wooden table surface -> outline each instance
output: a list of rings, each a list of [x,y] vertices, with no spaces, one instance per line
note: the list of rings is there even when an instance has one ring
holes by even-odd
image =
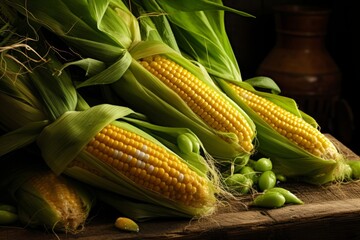
[[[281,186],[291,191],[304,201],[305,205],[289,205],[276,209],[266,209],[250,207],[244,207],[252,200],[250,195],[244,196],[241,200],[231,204],[232,210],[226,207],[211,217],[197,220],[177,219],[155,220],[139,223],[140,231],[136,233],[120,231],[114,227],[114,221],[119,215],[105,207],[90,219],[84,231],[75,235],[58,233],[57,235],[49,231],[15,227],[0,227],[0,240],[40,240],[51,239],[107,240],[136,239],[212,239],[216,240],[225,239],[243,239],[247,240],[260,239],[294,240],[311,239],[321,240],[340,239],[360,239],[360,180],[349,183],[317,186],[300,183],[286,183]],[[349,149],[342,145],[342,150],[351,155],[353,159],[359,158]]]

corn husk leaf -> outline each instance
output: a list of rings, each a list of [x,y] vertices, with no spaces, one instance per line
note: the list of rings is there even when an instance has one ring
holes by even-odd
[[[0,100],[4,106],[0,108],[0,128],[6,133],[0,137],[0,156],[4,155],[12,151],[23,147],[35,141],[37,136],[43,127],[47,125],[47,118],[41,107],[41,103],[38,99],[33,87],[27,80],[28,73],[31,71],[22,61],[26,60],[32,62],[42,61],[40,56],[35,54],[37,58],[29,57],[36,51],[23,40],[16,35],[8,29],[4,32],[11,32],[11,37],[4,40],[2,49],[0,53],[0,73],[1,77],[0,82]]]
[[[177,42],[173,33],[169,22],[167,18],[164,14],[158,12],[154,12],[148,13],[146,11],[140,4],[136,3],[136,1],[131,1],[131,10],[134,15],[137,16],[138,21],[140,26],[141,38],[144,41],[159,41],[163,42],[169,46],[176,51],[180,53],[180,49],[178,47]],[[160,8],[158,4],[154,1],[147,1],[146,3],[156,9]]]
[[[245,12],[225,6],[220,0],[203,1],[207,4],[198,2],[198,5],[191,3],[183,6],[176,1],[154,0],[147,1],[145,0],[139,0],[140,4],[147,10],[147,14],[151,14],[152,18],[156,19],[158,15],[165,15],[171,24],[171,28],[174,34],[179,47],[183,53],[196,60],[205,67],[210,74],[214,74],[225,79],[237,79],[241,77],[236,58],[234,54],[225,29],[224,14],[225,10],[245,17],[255,17]]]

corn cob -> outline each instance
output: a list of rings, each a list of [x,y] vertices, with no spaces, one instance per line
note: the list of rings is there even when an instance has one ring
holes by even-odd
[[[191,109],[211,127],[220,132],[232,132],[236,134],[239,143],[246,152],[253,152],[253,146],[252,141],[254,133],[248,122],[241,113],[219,94],[211,89],[211,88],[177,63],[160,55],[156,55],[144,58],[140,62],[145,68],[173,90],[182,98]]]
[[[70,182],[62,176],[57,176],[51,171],[46,171],[30,178],[22,187],[28,191],[21,194],[35,194],[39,196],[43,199],[43,203],[42,207],[46,206],[49,208],[43,208],[43,210],[35,208],[30,211],[24,208],[19,208],[23,210],[20,215],[24,223],[28,224],[28,219],[35,226],[39,227],[42,224],[53,229],[70,233],[77,233],[83,230],[90,210],[89,204],[91,203],[92,199],[87,199],[87,203],[84,202],[84,198],[80,197],[78,189]],[[26,204],[19,202],[19,205],[26,205]],[[26,201],[25,199],[20,201]]]
[[[257,91],[247,82],[237,83],[231,83],[228,81],[218,80],[225,92],[247,112],[252,118],[256,124],[258,130],[257,135],[257,139],[259,143],[258,152],[264,156],[269,157],[273,163],[274,171],[287,177],[294,178],[313,184],[323,184],[334,181],[343,181],[349,179],[351,174],[351,170],[344,155],[339,151],[334,143],[324,134],[320,131],[316,122],[312,117],[298,110],[294,100],[275,94]]]
[[[137,185],[159,194],[173,201],[195,208],[213,204],[214,200],[212,194],[206,186],[207,182],[206,178],[200,176],[190,169],[179,157],[172,153],[139,135],[118,127],[112,124],[104,128],[86,145],[85,150],[98,159],[102,161],[118,171],[137,184]]]
[[[1,159],[6,165],[0,170],[1,178],[0,189],[3,189],[5,193],[9,195],[17,206],[18,218],[22,224],[36,228],[49,228],[53,230],[75,234],[81,231],[85,228],[85,223],[89,214],[94,201],[94,196],[82,185],[74,181],[63,176],[58,176],[47,167],[41,158],[32,153],[16,151]]]
[[[243,101],[274,129],[279,133],[292,141],[305,150],[318,157],[328,159],[336,159],[338,151],[330,140],[316,128],[308,123],[302,118],[301,118],[270,101],[243,88],[235,84],[229,83],[229,85],[233,88],[240,98]]]

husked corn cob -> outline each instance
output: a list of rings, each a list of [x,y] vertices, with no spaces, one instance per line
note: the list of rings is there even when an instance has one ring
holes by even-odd
[[[81,232],[85,227],[86,221],[95,200],[95,196],[85,186],[74,180],[61,175],[57,175],[47,167],[40,156],[31,151],[18,150],[10,153],[0,159],[4,164],[0,169],[0,190],[2,190],[4,196],[8,196],[16,205],[19,222],[20,223],[33,228],[43,228],[50,229],[55,232],[62,232],[74,234]]]
[[[338,151],[331,141],[322,134],[319,130],[308,123],[303,119],[280,107],[274,103],[243,88],[237,85],[230,83],[233,88],[241,99],[265,121],[279,133],[292,141],[305,150],[318,157],[329,159],[334,159]]]
[[[26,185],[32,188],[50,207],[59,220],[56,223],[55,229],[60,229],[65,231],[74,233],[82,230],[83,227],[88,215],[88,210],[83,201],[84,199],[80,197],[75,187],[74,187],[64,177],[55,175],[52,171],[40,172],[29,179]],[[34,216],[28,216],[31,218],[36,218],[36,211]]]
[[[137,134],[114,125],[110,124],[104,128],[86,145],[85,150],[100,160],[114,168],[122,174],[137,184],[149,190],[157,193],[171,200],[193,207],[200,207],[212,204],[214,199],[212,194],[209,190],[206,178],[202,177],[192,170],[177,156],[166,149]]]
[[[159,55],[155,55],[141,59],[140,62],[145,68],[178,94],[197,115],[211,127],[217,131],[226,132],[234,132],[238,138],[239,143],[246,152],[250,152],[253,150],[252,137],[254,134],[249,124],[241,113],[238,111],[227,101],[219,94],[187,70],[178,64],[163,56]]]

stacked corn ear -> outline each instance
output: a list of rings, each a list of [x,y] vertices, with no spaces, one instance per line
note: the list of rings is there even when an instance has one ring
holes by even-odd
[[[274,171],[291,178],[298,178],[303,181],[316,184],[323,184],[328,182],[349,180],[351,176],[351,171],[350,167],[347,163],[346,156],[342,154],[334,143],[324,134],[319,129],[314,119],[297,109],[296,104],[293,100],[285,97],[270,93],[257,91],[249,84],[245,81],[241,83],[233,83],[226,81],[222,81],[223,89],[245,110],[252,116],[257,125],[258,133],[257,138],[259,142],[259,152],[266,156],[270,157],[274,165]]]
[[[163,215],[167,214],[188,217],[201,217],[212,213],[216,210],[218,202],[217,195],[226,194],[218,183],[217,173],[213,168],[200,154],[188,149],[189,153],[183,151],[184,159],[177,154],[150,134],[131,124],[129,119],[136,117],[138,126],[143,121],[144,116],[136,113],[127,107],[105,104],[89,107],[76,90],[69,75],[65,71],[60,75],[53,74],[62,67],[55,55],[49,50],[44,61],[39,65],[32,65],[31,73],[25,73],[18,76],[8,74],[9,68],[2,68],[3,76],[0,83],[0,98],[9,101],[11,112],[1,109],[0,124],[6,133],[0,137],[1,155],[35,144],[40,149],[42,157],[46,163],[56,175],[65,174],[93,186],[135,199],[154,204],[159,209],[163,209]],[[191,131],[183,129],[178,133],[169,127],[169,135],[164,127],[159,131],[166,144],[180,150],[185,148],[177,140],[176,134],[180,135]],[[7,66],[11,66],[20,73],[24,66],[13,58],[17,55],[11,55],[9,50],[3,60]],[[156,129],[153,125],[147,129]]]
[[[78,182],[64,176],[58,176],[47,167],[41,157],[27,152],[14,152],[2,158],[3,166],[0,170],[1,182],[0,186],[4,193],[9,194],[17,207],[18,220],[25,226],[35,228],[44,228],[55,232],[63,232],[76,234],[84,230],[90,211],[95,202],[94,195],[89,191],[88,187]]]
[[[240,164],[245,164],[254,150],[253,141],[256,134],[255,125],[246,113],[240,108],[217,87],[204,69],[185,58],[161,41],[147,40],[142,40],[138,21],[121,1],[88,1],[87,3],[75,4],[71,1],[62,0],[43,1],[39,0],[28,2],[22,0],[6,1],[28,17],[52,31],[77,53],[82,56],[81,60],[67,63],[64,67],[76,65],[85,69],[88,75],[86,81],[79,82],[78,87],[110,85],[111,89],[132,108],[147,115],[151,121],[157,124],[175,127],[185,127],[191,129],[200,139],[209,153],[214,158],[225,164],[236,162]],[[54,10],[53,5],[64,6]]]
[[[179,47],[183,54],[197,61],[206,68],[212,78],[230,98],[236,102],[251,118],[256,123],[258,147],[258,151],[271,159],[274,164],[274,171],[289,177],[299,177],[301,180],[316,184],[322,184],[333,181],[340,181],[348,179],[351,174],[350,168],[347,164],[345,157],[336,147],[327,136],[321,133],[315,120],[298,109],[295,102],[291,99],[277,95],[281,91],[271,79],[264,77],[257,77],[243,83],[237,62],[226,33],[224,21],[224,11],[220,8],[216,11],[209,11],[205,8],[201,11],[195,6],[187,5],[186,9],[173,2],[160,0],[148,1],[139,1],[143,7],[156,18],[157,13],[168,17]],[[271,93],[256,91],[254,87],[271,90]],[[223,5],[222,0],[211,0],[213,4]],[[243,16],[252,17],[251,15],[241,12],[237,13]],[[156,2],[157,9],[149,2]]]
[[[219,192],[215,184],[208,175],[209,167],[205,171],[201,171],[194,167],[150,135],[128,123],[120,120],[107,123],[112,118],[122,119],[120,115],[107,116],[105,112],[121,112],[110,106],[99,105],[75,115],[67,115],[50,125],[39,135],[38,144],[43,149],[43,154],[48,164],[57,172],[62,172],[94,186],[100,188],[136,199],[145,201],[177,211],[179,216],[203,216],[211,213],[216,209],[217,201],[215,194]],[[92,129],[87,131],[86,121],[92,124]],[[202,167],[207,166],[204,159],[198,156],[197,160],[203,160]],[[49,141],[53,141],[53,146],[46,146]],[[83,130],[81,136],[75,130]],[[67,159],[75,159],[70,162],[64,163]],[[103,116],[101,120],[97,120],[99,116]],[[51,138],[57,136],[56,140]]]

